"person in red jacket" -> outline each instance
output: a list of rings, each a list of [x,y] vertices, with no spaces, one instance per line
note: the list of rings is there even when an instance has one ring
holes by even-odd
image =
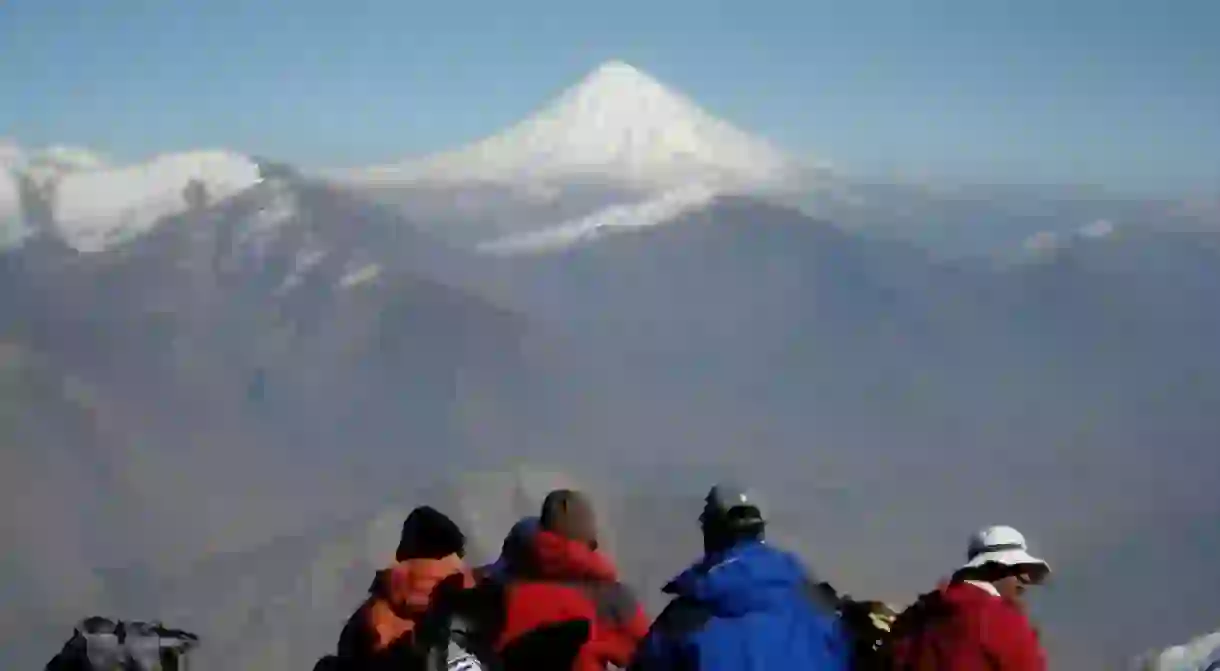
[[[1027,586],[1040,584],[1051,572],[1048,563],[1029,554],[1024,536],[1011,526],[993,526],[980,531],[970,540],[967,562],[944,585],[924,596],[900,615],[892,627],[888,654],[892,671],[1045,671],[1048,665],[1037,634],[1026,614],[1023,598]]]
[[[590,502],[582,493],[570,490],[557,490],[548,495],[543,504],[538,526],[521,548],[521,556],[511,571],[500,579],[503,592],[503,609],[494,646],[501,651],[512,648],[514,643],[539,631],[574,622],[588,621],[588,638],[579,648],[570,667],[575,671],[603,671],[609,664],[626,668],[649,627],[649,621],[630,590],[619,582],[615,566],[598,548],[595,516]]]

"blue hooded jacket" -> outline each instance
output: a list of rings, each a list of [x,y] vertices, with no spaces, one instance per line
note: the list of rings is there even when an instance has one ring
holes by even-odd
[[[741,544],[719,556],[700,561],[672,580],[663,591],[677,596],[657,619],[637,652],[631,671],[844,671],[849,667],[850,647],[835,613],[817,602],[817,591],[797,557],[755,541]]]

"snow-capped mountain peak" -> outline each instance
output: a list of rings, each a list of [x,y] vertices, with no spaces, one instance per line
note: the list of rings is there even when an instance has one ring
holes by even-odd
[[[70,246],[82,252],[98,251],[151,229],[158,221],[191,209],[193,199],[211,203],[237,194],[262,180],[258,164],[246,156],[226,151],[197,151],[161,155],[144,162],[123,166],[109,166],[90,151],[69,147],[56,147],[36,152],[21,152],[14,144],[4,152],[7,157],[0,166],[0,246],[13,246],[33,232],[34,224],[26,214],[31,208],[30,198],[41,201],[51,220],[44,225]]]
[[[649,190],[674,188],[695,182],[722,185],[726,188],[762,188],[782,186],[796,171],[792,161],[764,140],[749,135],[715,117],[645,73],[621,61],[610,61],[601,65],[532,116],[502,132],[455,151],[403,163],[358,171],[354,176],[358,181],[383,182],[412,181],[449,183],[484,182],[513,184],[566,183],[611,183]]]

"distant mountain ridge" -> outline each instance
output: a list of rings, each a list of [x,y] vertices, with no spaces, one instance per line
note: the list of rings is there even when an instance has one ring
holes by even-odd
[[[86,149],[65,146],[30,151],[10,142],[0,143],[0,249],[16,246],[38,233],[55,235],[77,251],[99,251],[147,232],[163,220],[190,210],[190,198],[219,202],[251,188],[267,177],[306,174],[395,209],[439,238],[465,248],[510,251],[559,249],[564,241],[589,241],[585,228],[601,238],[643,219],[664,224],[656,203],[687,200],[691,193],[759,198],[796,207],[811,216],[878,237],[916,242],[946,256],[1012,254],[1025,243],[1040,244],[1105,221],[1114,226],[1220,230],[1220,210],[1212,200],[1131,198],[1096,188],[921,184],[852,176],[819,159],[801,159],[708,113],[687,97],[626,62],[611,60],[599,65],[536,112],[507,129],[451,151],[354,170],[299,169],[229,150],[202,150],[163,155],[128,165],[114,165]]]

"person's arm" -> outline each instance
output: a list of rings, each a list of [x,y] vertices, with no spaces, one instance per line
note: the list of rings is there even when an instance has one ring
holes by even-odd
[[[635,653],[630,663],[627,667],[627,671],[667,671],[673,669],[677,666],[673,661],[673,643],[663,632],[654,629],[648,633],[637,648]]]
[[[636,649],[649,632],[649,619],[629,588],[617,582],[597,587],[592,595],[595,602],[599,622],[594,640],[589,643],[590,650],[604,661],[619,667],[626,667],[635,655]]]
[[[677,671],[685,667],[680,657],[680,640],[702,627],[708,619],[708,612],[689,600],[679,598],[670,602],[648,630],[638,647],[635,655],[627,669],[631,671]]]
[[[621,668],[627,667],[635,655],[637,649],[648,634],[648,622],[642,611],[637,617],[633,617],[631,621],[602,631],[592,645],[602,659]]]
[[[844,598],[829,582],[819,580],[816,574],[795,556],[789,555],[793,561],[799,565],[804,576],[802,583],[802,591],[807,600],[821,612],[829,614],[837,613]]]

